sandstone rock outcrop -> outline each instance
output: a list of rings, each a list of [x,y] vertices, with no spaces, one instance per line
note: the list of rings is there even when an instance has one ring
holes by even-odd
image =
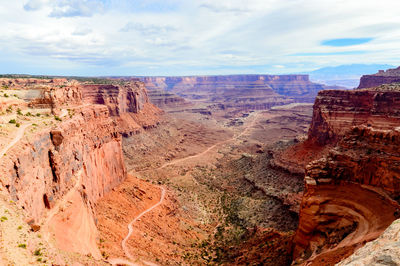
[[[29,102],[29,106],[34,107],[45,108],[49,108],[53,109],[59,106],[68,104],[73,105],[77,105],[82,104],[82,94],[80,85],[77,81],[67,82],[67,81],[61,85],[52,85],[54,84],[58,84],[62,81],[55,83],[50,83],[50,85],[41,87],[40,86],[33,89],[40,92],[37,98],[32,99],[26,98]],[[32,91],[32,88],[30,90],[29,87],[27,89]]]
[[[305,179],[306,187],[301,206],[299,225],[295,238],[295,246],[294,253],[295,263],[309,262],[315,264],[332,265],[351,254],[367,242],[375,239],[396,219],[400,217],[400,155],[398,148],[400,137],[398,130],[400,119],[397,103],[400,95],[400,88],[392,85],[385,85],[376,88],[350,91],[343,91],[333,90],[320,92],[314,106],[313,120],[310,128],[308,141],[321,145],[330,145],[335,146],[327,154],[309,164],[306,168]]]
[[[60,124],[57,128],[50,131],[45,130],[28,141],[24,141],[18,144],[15,151],[2,160],[1,175],[1,182],[8,190],[13,201],[17,202],[36,223],[42,221],[48,209],[52,209],[71,189],[76,189],[84,200],[86,208],[92,213],[92,209],[97,199],[101,197],[125,178],[126,172],[123,159],[121,144],[121,136],[116,130],[115,124],[110,116],[106,106],[97,105],[75,110],[75,117]],[[79,188],[74,186],[80,182]],[[81,235],[82,239],[90,239],[85,237]],[[84,248],[81,252],[87,252]]]
[[[107,106],[110,114],[116,122],[116,127],[118,127],[118,131],[124,135],[129,135],[138,132],[142,127],[147,128],[155,125],[158,121],[158,117],[162,112],[151,103],[147,93],[146,88],[142,82],[135,80],[131,80],[125,82],[117,81],[117,83],[110,81],[106,81],[112,84],[83,84],[81,87],[83,103],[88,104],[99,104]]]
[[[281,95],[296,97],[303,97],[305,98],[315,96],[318,91],[325,87],[322,85],[310,82],[308,75],[229,75],[225,76],[198,76],[176,77],[146,77],[142,78],[146,86],[149,90],[158,89],[162,89],[184,95],[196,95],[201,98],[201,94],[208,93],[212,93],[216,95],[234,91],[246,90],[251,92],[251,95],[257,95],[261,92],[265,94],[264,90],[269,90],[269,93],[274,92]]]
[[[371,75],[363,75],[360,80],[360,83],[358,87],[359,89],[364,88],[371,88],[379,86],[385,84],[397,83],[400,82],[400,67],[398,67],[398,68],[385,70],[387,71],[382,70],[375,74]]]
[[[56,82],[29,79],[24,81],[0,80],[0,84],[9,84],[13,89],[25,91],[20,95],[28,95],[24,100],[33,108],[50,108],[64,114],[60,117],[55,116],[55,121],[63,121],[56,124],[44,122],[45,126],[41,126],[41,130],[24,138],[15,145],[0,162],[0,182],[9,192],[12,200],[24,209],[26,214],[34,224],[41,224],[53,233],[59,247],[63,250],[89,254],[98,259],[102,257],[97,247],[96,215],[94,208],[96,201],[126,178],[126,171],[122,149],[122,134],[128,134],[156,124],[161,111],[149,103],[145,87],[142,82],[117,84],[84,84],[74,81],[63,80]]]
[[[145,83],[147,88],[150,90],[171,92],[190,100],[198,102],[205,102],[209,104],[214,104],[212,108],[218,107],[226,109],[232,108],[245,111],[254,110],[261,110],[268,109],[276,105],[281,105],[296,102],[313,102],[318,91],[324,89],[329,88],[323,85],[310,82],[308,75],[229,75],[225,76],[197,76],[175,77],[145,77],[139,78]]]
[[[164,110],[173,110],[181,108],[186,108],[188,107],[192,104],[183,98],[175,94],[162,90],[149,90],[148,93],[151,104],[152,103],[158,107]]]
[[[146,89],[143,83],[138,81],[132,81],[121,84],[82,84],[82,94],[84,103],[98,104],[102,104],[106,105],[109,109],[110,115],[117,116],[123,113],[131,112],[132,113],[137,113],[141,111],[146,103],[148,103],[148,98]]]
[[[354,266],[361,265],[400,265],[400,251],[399,247],[400,235],[400,220],[396,220],[392,225],[388,227],[382,235],[377,239],[368,243],[363,247],[358,250],[352,255],[348,258],[337,264],[341,266],[346,265]]]
[[[315,100],[313,117],[309,133],[309,139],[313,140],[319,144],[323,145],[337,141],[354,126],[364,125],[379,129],[388,130],[392,130],[400,125],[400,106],[397,104],[400,100],[400,91],[399,87],[395,88],[393,86],[385,85],[373,89],[353,90],[327,90],[319,92]]]

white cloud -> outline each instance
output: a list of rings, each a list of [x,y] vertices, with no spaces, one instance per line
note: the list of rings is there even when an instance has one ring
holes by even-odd
[[[102,2],[97,0],[57,0],[55,5],[53,5],[53,9],[49,16],[58,18],[63,17],[78,17],[80,16],[85,17],[89,17],[98,12],[103,12],[104,6]]]
[[[7,62],[25,60],[48,66],[54,59],[60,65],[75,67],[79,71],[90,68],[100,74],[160,74],[164,73],[195,74],[201,71],[209,73],[245,72],[298,72],[324,66],[352,63],[379,63],[400,64],[400,18],[397,13],[400,8],[400,0],[382,0],[378,2],[370,0],[284,0],[219,0],[163,0],[31,0],[25,2],[0,0],[0,53],[7,54]],[[339,38],[361,38],[372,37],[372,42],[352,47],[328,47],[320,45],[323,40]],[[0,72],[6,70],[0,64]],[[19,72],[24,72],[25,63]]]
[[[41,9],[48,1],[44,0],[30,0],[24,5],[24,9],[28,11],[33,11]]]
[[[49,16],[58,18],[65,17],[89,17],[96,13],[104,11],[104,5],[102,1],[94,0],[52,0],[30,0],[23,6],[26,11],[36,11],[45,7],[46,6],[50,7],[50,11]]]
[[[89,34],[93,32],[92,31],[90,28],[81,27],[77,28],[74,32],[72,32],[73,35],[80,36],[84,36]]]

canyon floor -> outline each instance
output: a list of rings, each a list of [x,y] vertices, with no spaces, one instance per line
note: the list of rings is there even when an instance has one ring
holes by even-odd
[[[297,213],[289,208],[298,203],[302,189],[302,178],[289,176],[286,181],[294,183],[293,190],[283,196],[278,187],[284,171],[270,169],[259,169],[251,172],[255,165],[261,166],[269,160],[268,152],[287,146],[306,135],[312,112],[310,105],[289,105],[271,110],[246,113],[237,118],[223,119],[201,114],[187,113],[166,114],[161,124],[142,133],[124,139],[123,146],[129,173],[129,177],[119,186],[98,202],[96,209],[100,234],[100,246],[103,256],[110,261],[125,261],[131,257],[131,263],[146,265],[154,263],[163,265],[216,263],[231,264],[240,264],[245,261],[251,264],[284,265],[290,262],[291,240],[297,225]],[[263,185],[257,185],[252,180],[257,171],[268,171],[273,176]],[[163,188],[167,192],[161,204],[139,218],[135,219],[140,213],[151,208],[159,202]],[[121,243],[128,233],[128,225],[133,219],[132,232],[126,243],[126,252],[121,248]],[[286,195],[293,195],[294,204],[289,202]]]
[[[314,104],[289,101],[262,105],[252,97],[224,104],[212,104],[209,99],[189,103],[176,95],[157,92],[152,94],[153,99],[171,109],[163,111],[151,103],[144,84],[138,80],[87,79],[79,81],[64,79],[4,79],[0,93],[0,263],[7,265],[262,265],[333,265],[345,259],[360,260],[364,244],[377,238],[387,229],[394,230],[400,211],[398,148],[400,142],[398,101],[400,90],[397,84],[383,85],[372,89],[320,91]],[[275,94],[270,87],[263,92],[271,96]]]

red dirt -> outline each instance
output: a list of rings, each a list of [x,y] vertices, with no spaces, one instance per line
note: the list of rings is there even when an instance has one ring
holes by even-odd
[[[319,145],[312,141],[307,140],[297,144],[290,147],[281,153],[276,155],[274,162],[278,165],[283,167],[283,168],[292,170],[294,172],[304,172],[305,167],[312,161],[322,157],[323,155],[327,154],[332,147],[328,145],[324,146]]]
[[[150,261],[157,257],[158,262],[168,263],[168,261],[176,263],[183,263],[182,254],[192,249],[191,244],[201,237],[200,233],[190,230],[193,226],[193,222],[183,219],[179,214],[177,203],[171,192],[167,192],[164,202],[158,207],[147,213],[133,224],[133,232],[127,243],[128,248],[131,255],[139,260]],[[121,242],[128,232],[127,226],[131,221],[135,217],[145,210],[156,204],[160,199],[160,188],[157,186],[129,175],[126,180],[98,202],[96,208],[96,213],[98,213],[98,227],[100,234],[100,249],[106,252],[105,256],[110,258],[123,257],[125,255],[121,247]],[[184,230],[182,227],[189,228]]]

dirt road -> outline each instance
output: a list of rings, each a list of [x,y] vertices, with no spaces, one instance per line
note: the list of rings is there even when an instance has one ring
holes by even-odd
[[[20,140],[23,136],[26,128],[30,126],[32,124],[27,124],[20,126],[14,139],[4,148],[3,149],[0,154],[0,158],[4,156],[4,154]]]
[[[133,256],[130,253],[128,248],[127,247],[126,243],[129,239],[133,232],[133,224],[137,221],[143,216],[147,213],[151,211],[163,203],[165,196],[166,190],[162,187],[160,187],[161,191],[161,196],[159,202],[158,202],[149,208],[142,212],[131,221],[128,226],[128,233],[126,237],[122,240],[121,245],[124,252],[126,256],[130,261],[127,260],[122,258],[114,258],[109,260],[109,262],[113,265],[123,264],[132,265],[138,265],[131,262],[135,260]]]
[[[255,113],[254,117],[251,123],[247,126],[245,128],[241,133],[227,140],[222,141],[215,144],[211,146],[202,152],[197,154],[179,159],[163,164],[159,169],[162,169],[166,167],[171,165],[175,165],[181,162],[182,162],[199,157],[200,157],[217,147],[223,144],[228,143],[241,137],[245,134],[246,134],[249,129],[254,126],[257,120],[257,118],[260,113]]]

